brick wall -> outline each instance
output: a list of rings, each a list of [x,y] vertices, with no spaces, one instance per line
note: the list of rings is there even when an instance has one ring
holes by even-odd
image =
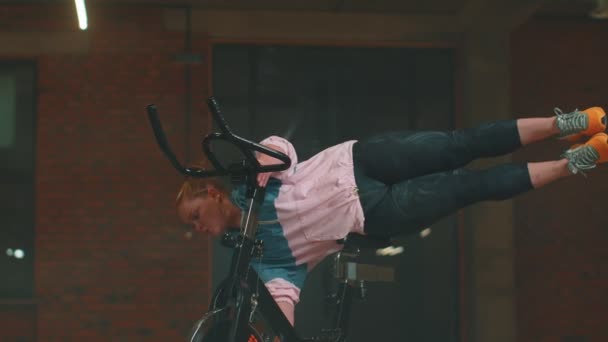
[[[20,300],[13,300],[9,301],[5,301],[0,307],[0,336],[0,341],[21,342],[35,341],[36,337],[36,309],[32,302]]]
[[[183,48],[184,35],[163,30],[161,8],[148,7],[90,6],[89,31],[79,33],[73,7],[66,5],[0,6],[0,35],[11,42],[0,48],[0,59],[26,59],[38,62],[36,249],[36,303],[0,305],[0,341],[44,340],[133,341],[182,341],[194,320],[206,310],[209,291],[209,241],[202,237],[186,240],[174,216],[173,197],[180,180],[157,149],[146,119],[145,105],[156,102],[172,144],[181,157],[190,149],[192,159],[199,148],[196,135],[209,129],[202,102],[209,93],[208,63],[187,67],[172,61]],[[601,341],[608,340],[607,253],[608,230],[603,226],[602,202],[607,175],[596,169],[586,178],[577,176],[515,200],[518,341]],[[550,115],[553,105],[568,109],[590,105],[608,106],[606,87],[608,48],[605,44],[608,25],[604,22],[536,20],[515,31],[512,41],[512,108],[519,116]],[[542,160],[556,158],[565,146],[554,140],[529,147],[516,154],[515,160]],[[192,49],[208,58],[208,38],[194,33]],[[185,115],[187,95],[192,95],[193,117]],[[192,89],[186,87],[185,72],[192,74]]]
[[[77,37],[73,44],[80,44],[80,51],[61,38],[52,44],[28,46],[0,55],[0,59],[35,59],[38,68],[36,241],[35,286],[37,306],[0,306],[3,317],[37,317],[35,324],[13,324],[3,319],[0,325],[0,340],[11,341],[19,335],[24,342],[37,334],[39,340],[54,341],[82,340],[93,341],[183,341],[193,322],[207,309],[209,290],[209,244],[205,237],[184,238],[184,229],[175,218],[173,202],[180,179],[157,149],[144,109],[149,102],[157,104],[171,142],[180,157],[184,157],[186,146],[198,152],[197,135],[208,130],[203,101],[208,93],[208,69],[206,64],[191,66],[192,90],[188,89],[184,77],[186,67],[173,61],[174,56],[183,50],[184,33],[164,31],[162,23],[162,9],[151,7],[89,7],[89,31],[79,33],[72,4],[37,6],[0,6],[0,30],[5,35],[31,33],[50,39],[62,34]],[[194,34],[193,50],[206,56],[208,49],[207,37]],[[191,119],[185,114],[187,93],[192,95],[194,107]],[[25,336],[23,326],[36,326],[37,333]]]
[[[515,218],[517,309],[519,342],[556,341],[562,342],[575,341],[608,341],[608,243],[608,231],[604,204],[608,187],[608,173],[605,166],[589,172],[589,177],[577,176],[521,197],[515,201]],[[512,37],[512,109],[520,117],[533,115],[550,116],[555,106],[568,110],[598,105],[608,109],[608,44],[608,22],[582,19],[548,18],[536,18],[517,30]],[[537,161],[555,159],[568,143],[552,140],[528,147],[516,155],[517,160]]]

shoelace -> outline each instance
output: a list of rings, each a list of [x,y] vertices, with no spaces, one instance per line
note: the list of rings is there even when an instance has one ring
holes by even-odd
[[[569,168],[573,174],[580,172],[585,176],[584,170],[588,170],[592,169],[596,167],[596,162],[599,158],[599,153],[591,146],[581,146],[570,150],[568,150],[564,153],[564,157],[569,160]]]
[[[586,129],[588,125],[587,120],[587,116],[580,112],[576,108],[573,112],[565,113],[559,108],[554,108],[554,112],[557,118],[558,124],[560,131],[560,135],[564,136],[580,132],[582,130]]]

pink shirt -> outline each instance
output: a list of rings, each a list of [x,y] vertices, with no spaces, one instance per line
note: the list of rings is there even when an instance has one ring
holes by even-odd
[[[277,216],[297,265],[307,264],[308,272],[327,256],[340,250],[343,246],[335,242],[352,232],[363,234],[364,215],[358,196],[354,173],[352,154],[352,147],[355,141],[348,141],[328,148],[305,161],[298,163],[296,151],[291,143],[285,139],[271,135],[260,144],[277,146],[292,159],[291,168],[272,176],[281,180],[282,184],[275,202]],[[299,300],[300,289],[284,279],[276,278],[265,283],[275,301],[296,304]]]

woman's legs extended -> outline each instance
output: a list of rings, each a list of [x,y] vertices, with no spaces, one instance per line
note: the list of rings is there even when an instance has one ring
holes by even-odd
[[[563,153],[562,159],[551,161],[522,164],[507,164],[480,171],[472,171],[461,169],[437,173],[418,177],[391,185],[381,185],[361,174],[357,175],[362,184],[371,186],[364,187],[360,195],[365,214],[365,231],[370,235],[389,236],[413,233],[423,229],[460,209],[477,202],[488,200],[505,200],[532,189],[540,188],[564,177],[593,168],[598,164],[608,162],[608,134],[599,132],[584,144],[572,147]]]
[[[524,164],[507,164],[480,171],[472,171],[461,169],[422,176],[388,186],[384,195],[365,216],[365,232],[372,235],[383,236],[391,236],[418,232],[439,220],[473,203],[485,200],[505,200],[532,189],[540,187],[571,174],[567,167],[568,160],[564,160]]]
[[[353,157],[355,165],[367,176],[388,185],[424,175],[461,168],[477,158],[494,157],[510,153],[522,146],[557,135],[566,136],[591,135],[606,130],[606,115],[600,107],[594,107],[586,110],[563,114],[556,110],[556,116],[541,118],[527,118],[516,120],[509,120],[486,123],[473,128],[445,132],[435,131],[413,132],[397,132],[380,135],[359,142],[353,146]]]
[[[572,174],[568,168],[568,159],[559,159],[561,160],[542,162],[528,163],[528,168],[530,180],[533,188],[536,189],[540,188],[559,179]]]
[[[353,158],[355,166],[361,170],[367,176],[385,184],[390,185],[409,179],[429,174],[460,168],[477,158],[492,157],[509,153],[521,147],[521,143],[516,120],[511,120],[483,124],[474,128],[451,131],[396,132],[379,135],[356,143],[353,147]]]
[[[521,145],[524,146],[534,142],[546,139],[556,135],[560,133],[557,123],[557,117],[548,117],[546,118],[526,118],[517,120],[517,126]]]

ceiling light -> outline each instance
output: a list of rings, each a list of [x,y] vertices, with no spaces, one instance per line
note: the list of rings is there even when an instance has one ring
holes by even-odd
[[[88,22],[85,4],[85,0],[75,0],[75,5],[76,7],[79,24],[79,28],[82,30],[86,30],[88,26]]]

